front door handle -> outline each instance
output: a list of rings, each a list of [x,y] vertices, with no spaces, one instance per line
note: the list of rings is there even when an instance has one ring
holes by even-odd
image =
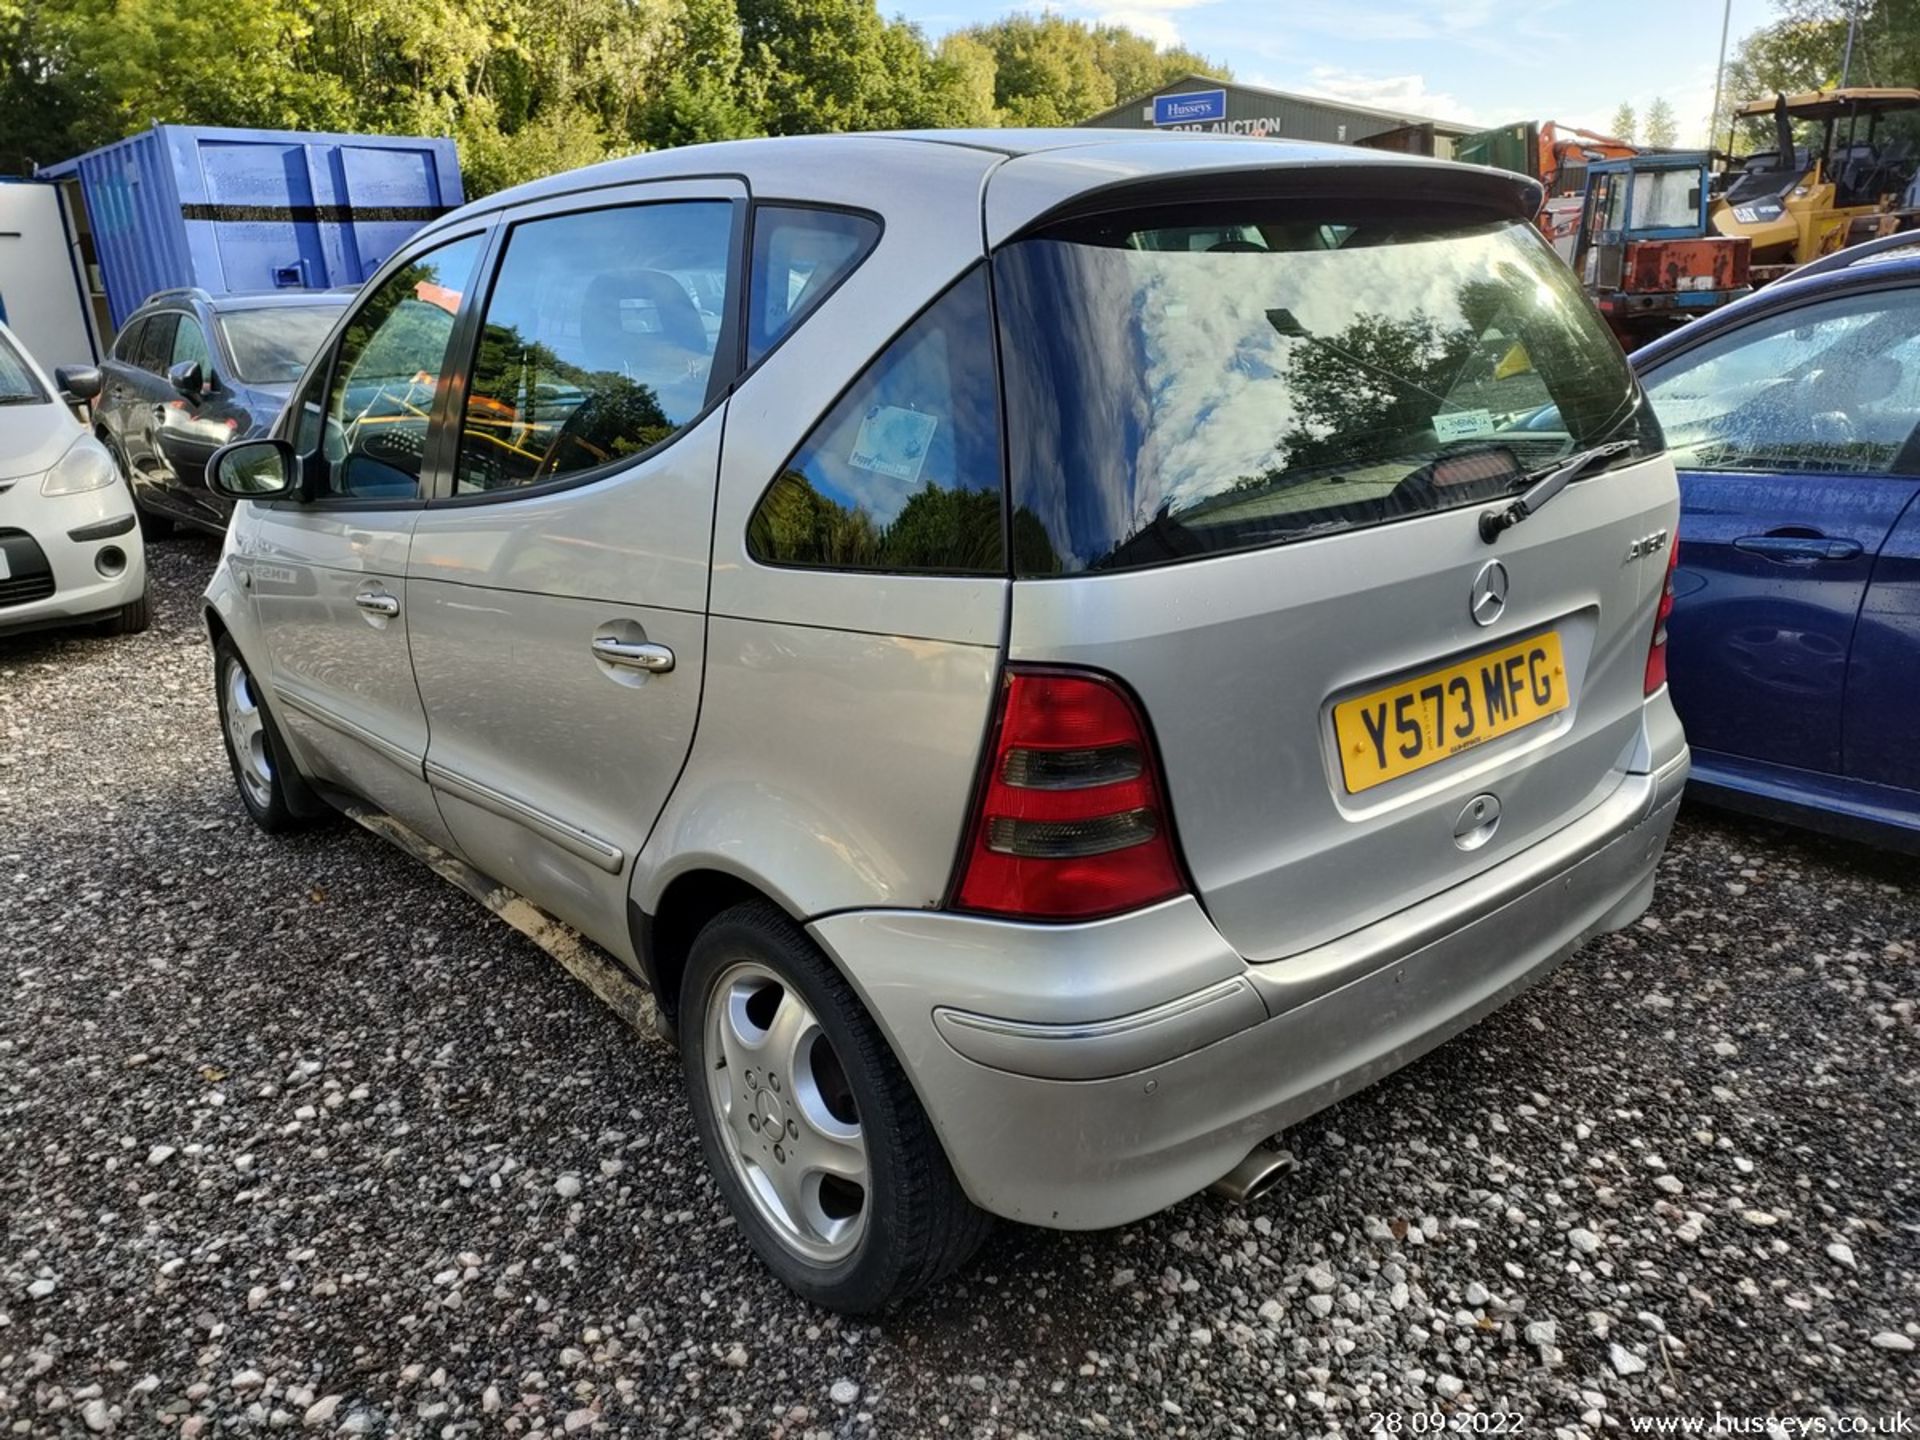
[[[630,642],[604,636],[593,638],[590,647],[595,658],[608,664],[657,674],[671,671],[675,665],[675,655],[668,646],[646,642]]]
[[[1818,535],[1790,535],[1768,534],[1738,538],[1733,543],[1735,549],[1786,564],[1810,564],[1825,561],[1844,561],[1859,557],[1863,552],[1863,545],[1851,539],[1836,539]]]
[[[401,610],[400,601],[392,595],[375,591],[359,592],[355,597],[355,602],[358,607],[371,613],[391,617],[397,616]]]

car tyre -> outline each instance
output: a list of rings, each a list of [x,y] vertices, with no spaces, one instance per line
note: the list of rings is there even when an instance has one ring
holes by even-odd
[[[216,694],[224,743],[240,799],[250,818],[265,832],[280,833],[300,829],[327,810],[296,769],[253,676],[231,640],[222,635],[214,646]]]
[[[161,539],[173,534],[176,524],[171,518],[151,511],[145,506],[132,482],[129,468],[119,450],[104,430],[96,431],[96,436],[107,449],[133,501],[138,524],[143,538]]]
[[[137,599],[122,606],[119,611],[102,623],[102,632],[110,636],[122,636],[142,633],[149,628],[151,621],[151,586],[149,581]]]
[[[881,1310],[948,1277],[968,1260],[992,1228],[992,1219],[968,1201],[906,1076],[846,980],[786,913],[766,901],[731,907],[708,923],[695,939],[681,986],[680,1034],[683,1062],[697,1128],[714,1175],[740,1227],[764,1263],[793,1291],[828,1310],[857,1314]]]

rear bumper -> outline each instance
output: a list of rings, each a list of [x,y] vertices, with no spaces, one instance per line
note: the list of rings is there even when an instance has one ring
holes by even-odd
[[[1177,1202],[1220,1178],[1260,1141],[1424,1054],[1541,978],[1589,936],[1628,924],[1646,908],[1689,767],[1677,730],[1655,766],[1627,777],[1608,800],[1552,838],[1465,883],[1340,940],[1279,961],[1251,964],[1233,954],[1191,896],[1091,926],[1031,926],[929,912],[859,912],[826,917],[809,927],[857,987],[910,1075],[968,1195],[988,1211],[1027,1223],[1078,1230],[1126,1223]]]

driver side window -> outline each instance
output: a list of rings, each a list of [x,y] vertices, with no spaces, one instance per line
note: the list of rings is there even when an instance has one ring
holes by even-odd
[[[417,496],[429,429],[459,306],[485,242],[483,235],[463,238],[421,255],[387,278],[347,323],[335,357],[324,419],[323,448],[327,462],[324,495],[371,499],[403,499]]]
[[[1702,344],[1646,377],[1644,383],[1678,467],[1684,470],[1888,474],[1913,435],[1920,396],[1920,348],[1904,342],[1920,331],[1920,290],[1845,296],[1801,306]]]

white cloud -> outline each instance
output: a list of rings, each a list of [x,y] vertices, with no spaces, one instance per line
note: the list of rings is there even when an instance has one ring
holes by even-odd
[[[1307,85],[1299,87],[1307,93],[1360,105],[1470,124],[1482,123],[1474,110],[1450,93],[1430,90],[1422,74],[1381,76],[1325,65],[1312,68]]]
[[[1072,9],[1091,16],[1097,23],[1123,26],[1147,37],[1163,48],[1179,45],[1183,42],[1175,13],[1215,3],[1217,0],[1123,0],[1118,4],[1109,4],[1102,0],[1073,0]]]
[[[1129,7],[1099,11],[1095,17],[1100,24],[1121,26],[1145,36],[1162,48],[1174,47],[1182,43],[1177,22],[1165,9],[1148,9]]]

